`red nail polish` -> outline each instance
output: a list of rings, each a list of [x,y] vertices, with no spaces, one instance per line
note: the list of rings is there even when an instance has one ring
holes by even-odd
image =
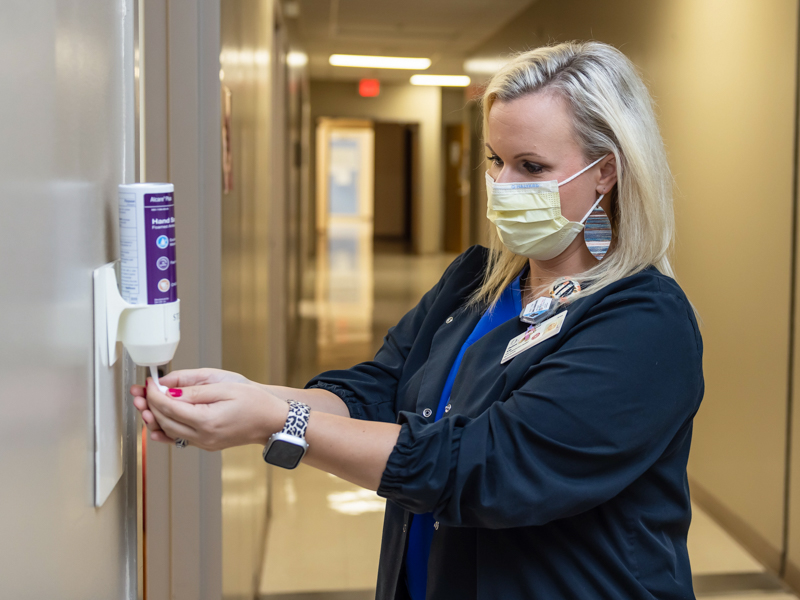
[[[182,395],[182,390],[180,389],[175,389],[171,388],[168,390],[170,395],[174,397],[181,397]]]

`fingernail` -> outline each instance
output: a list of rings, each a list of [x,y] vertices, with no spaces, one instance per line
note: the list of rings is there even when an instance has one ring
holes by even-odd
[[[176,397],[181,397],[182,395],[182,390],[180,389],[176,389],[170,388],[168,391],[171,396]]]

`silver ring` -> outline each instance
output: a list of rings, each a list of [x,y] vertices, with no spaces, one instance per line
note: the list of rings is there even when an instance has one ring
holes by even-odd
[[[175,446],[179,448],[184,448],[188,446],[188,442],[186,439],[180,438],[176,438],[175,442]]]

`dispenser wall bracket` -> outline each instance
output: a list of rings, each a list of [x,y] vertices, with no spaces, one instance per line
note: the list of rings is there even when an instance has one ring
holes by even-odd
[[[96,505],[100,506],[110,494],[123,472],[123,411],[121,398],[126,397],[120,379],[118,342],[124,343],[130,357],[136,365],[153,367],[169,363],[173,358],[180,340],[180,300],[155,304],[130,304],[121,297],[117,280],[117,262],[112,262],[95,270],[93,274],[94,293],[95,391],[95,429]]]
[[[102,506],[115,487],[124,471],[124,422],[121,398],[123,397],[121,367],[118,363],[117,342],[118,322],[124,306],[120,310],[120,302],[124,304],[117,287],[115,263],[111,262],[93,272],[94,308],[94,422],[95,444],[95,506]]]
[[[126,302],[120,294],[117,282],[116,270],[117,260],[95,270],[94,275],[96,295],[99,291],[104,297],[105,304],[104,335],[106,343],[109,365],[114,365],[118,358],[117,345],[120,318],[126,309],[145,309],[149,305],[134,305]]]

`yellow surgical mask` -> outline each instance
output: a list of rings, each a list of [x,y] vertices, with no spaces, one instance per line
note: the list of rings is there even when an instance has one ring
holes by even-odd
[[[496,183],[490,175],[486,173],[487,194],[488,200],[487,217],[495,226],[502,242],[511,252],[536,260],[548,260],[561,254],[584,228],[583,224],[602,199],[603,194],[579,222],[570,221],[562,215],[560,197],[558,188],[574,179],[604,159],[605,155],[564,181]]]

